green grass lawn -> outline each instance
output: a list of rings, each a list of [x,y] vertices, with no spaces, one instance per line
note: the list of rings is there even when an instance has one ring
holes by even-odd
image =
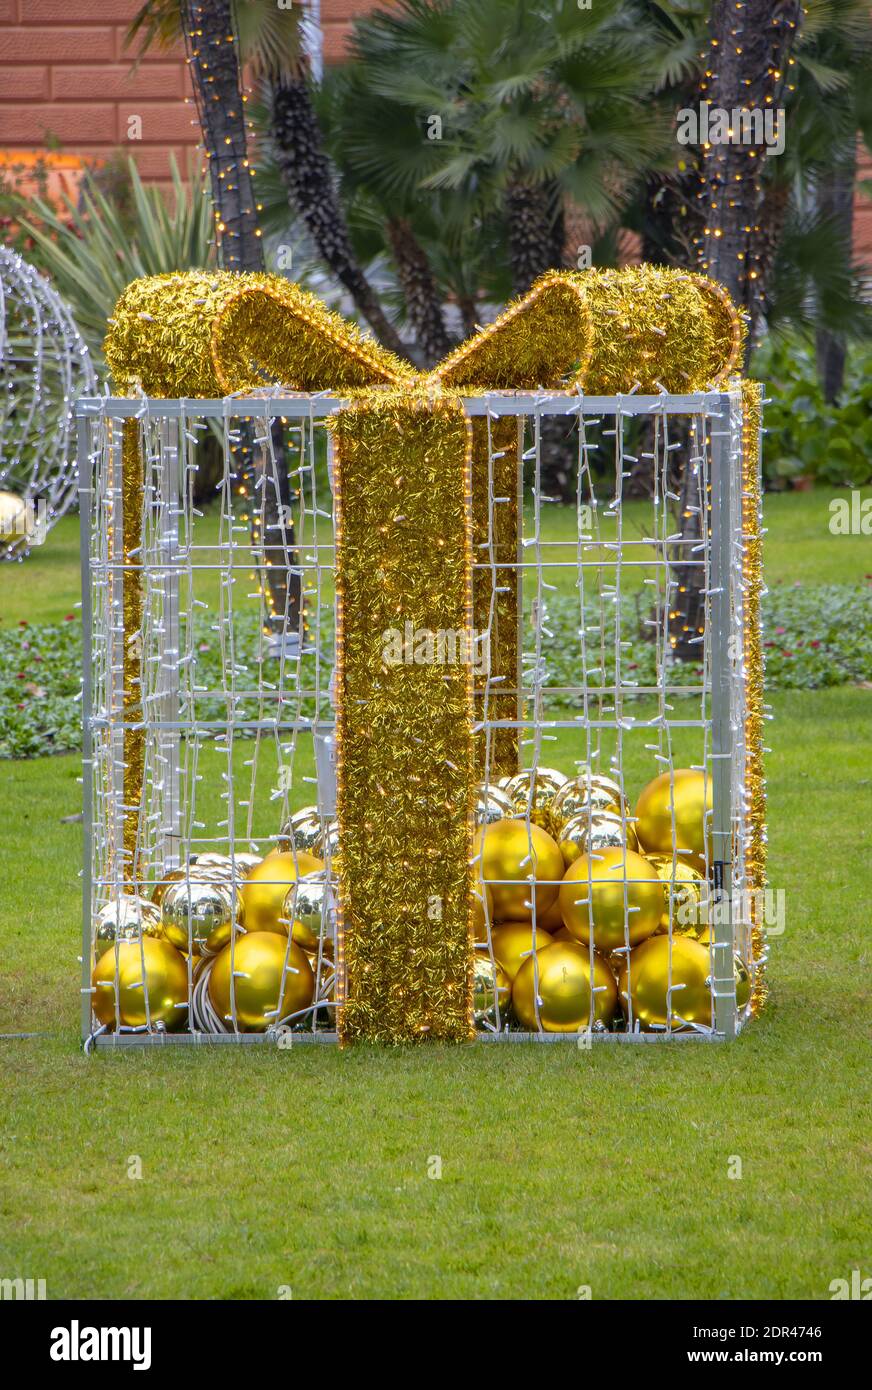
[[[594,1298],[828,1298],[831,1279],[869,1272],[870,1097],[868,1023],[872,691],[848,687],[775,693],[769,737],[770,879],[786,893],[786,931],[772,941],[770,1008],[734,1045],[665,1047],[483,1046],[337,1052],[336,1048],[159,1050],[84,1058],[78,1044],[80,825],[63,821],[80,809],[79,760],[70,756],[0,764],[0,1032],[34,1031],[39,1037],[0,1041],[3,1106],[0,1199],[0,1271],[46,1279],[49,1297],[271,1298],[289,1284],[295,1297],[566,1298],[589,1284]],[[768,582],[856,582],[872,569],[869,538],[830,536],[824,493],[768,498]],[[72,610],[78,569],[71,522],[64,522],[27,565],[0,571],[3,622],[57,620]],[[553,748],[558,766],[577,755],[565,740]],[[647,764],[635,745],[628,768],[641,779]],[[442,1180],[428,1178],[429,1159],[442,1158]],[[142,1178],[127,1176],[132,1155],[142,1160]],[[727,1177],[733,1156],[742,1160],[741,1180]]]

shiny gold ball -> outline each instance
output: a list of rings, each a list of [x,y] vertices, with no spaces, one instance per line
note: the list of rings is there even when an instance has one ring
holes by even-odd
[[[487,787],[483,785],[477,789],[474,817],[476,827],[504,819],[511,818],[515,815],[512,800],[502,789],[493,785]]]
[[[184,880],[189,876],[189,870],[183,866],[171,870],[165,871],[152,889],[152,901],[156,907],[160,907],[166,891],[171,884]]]
[[[562,823],[583,812],[591,815],[611,812],[621,816],[621,786],[611,778],[585,769],[575,777],[566,782],[555,797],[552,809],[555,818]],[[629,814],[629,807],[624,797],[626,814]]]
[[[600,812],[589,816],[584,810],[566,821],[561,832],[559,846],[567,869],[580,855],[608,848],[619,848],[624,846],[634,851],[638,848],[635,831],[631,821],[622,821],[620,814],[612,812]]]
[[[318,854],[318,847],[323,831],[323,826],[317,807],[309,805],[294,812],[283,825],[279,837],[279,848],[286,851],[295,848],[299,851]]]
[[[589,950],[577,943],[556,942],[538,954],[538,979],[539,1019],[537,1024],[535,1001],[536,968],[532,956],[528,957],[519,968],[512,985],[512,1005],[519,1020],[528,1031],[538,1031],[539,1025],[546,1032],[576,1032],[589,1026],[591,1009],[590,965]],[[594,953],[594,1021],[608,1026],[617,1011],[617,985],[611,970],[601,957]]]
[[[648,784],[640,795],[636,808],[636,829],[640,845],[645,853],[673,856],[673,848],[691,852],[676,856],[705,875],[705,813],[712,808],[712,776],[705,780],[703,772],[690,769],[674,769],[674,791],[675,843],[673,847],[672,811],[670,804],[670,773],[663,773]]]
[[[187,1020],[188,971],[184,960],[178,951],[166,941],[144,936],[141,941],[121,941],[115,949],[105,951],[97,963],[92,974],[94,1014],[101,1024],[112,1027],[116,1022],[116,994],[121,1024],[128,1027],[142,1027],[150,1020],[151,1024],[161,1023],[171,1029],[183,1026]]]
[[[235,943],[224,948],[213,965],[208,982],[209,997],[216,1012],[225,1023],[233,1024],[234,1004],[236,1024],[242,1032],[261,1032],[308,1007],[314,997],[314,977],[307,955],[297,944],[273,932],[260,930],[240,937]],[[233,972],[234,997],[231,1001],[231,967]]]
[[[215,876],[230,880],[235,876],[238,881],[244,879],[252,869],[261,862],[260,856],[241,852],[233,856],[211,852],[205,853],[192,857],[189,872],[197,877]]]
[[[738,1011],[744,1010],[750,1000],[752,983],[751,974],[747,964],[737,952],[734,956],[734,962],[736,982],[736,1000]]]
[[[242,918],[242,902],[240,892],[229,882],[219,877],[192,877],[188,880],[181,880],[168,885],[161,904],[162,935],[178,950],[197,954],[214,955],[228,943],[235,924],[240,925]]]
[[[492,925],[494,921],[493,908],[493,897],[489,887],[484,884],[482,896],[482,885],[480,884],[473,889],[472,898],[472,913],[473,935],[475,943],[486,943],[488,938],[488,921]]]
[[[161,934],[160,912],[154,903],[132,894],[122,894],[99,910],[94,920],[94,942],[95,954],[98,959],[117,942],[137,942],[141,936],[158,938]]]
[[[619,994],[628,1017],[628,984],[633,1007],[633,1019],[639,1021],[644,1029],[662,1027],[671,1021],[673,1028],[681,1028],[686,1022],[712,1026],[712,1000],[710,986],[710,951],[694,939],[684,936],[666,937],[658,935],[643,942],[633,950],[621,968],[619,980]],[[670,944],[671,948],[671,1007],[670,1002]]]
[[[511,993],[511,984],[507,975],[498,962],[493,962],[487,950],[475,950],[473,962],[473,1010],[475,1023],[480,1025],[485,1022],[496,1023],[496,1002],[498,1002],[502,1023]]]
[[[298,877],[323,868],[323,861],[308,852],[298,851],[295,857],[291,851],[278,851],[270,854],[252,870],[240,888],[243,906],[243,922],[246,932],[270,931],[287,934],[287,924],[283,928],[284,905],[288,890]]]
[[[473,866],[477,877],[479,868],[492,893],[495,921],[531,920],[534,893],[537,916],[555,902],[564,871],[563,859],[558,846],[546,831],[532,823],[528,829],[526,822],[519,820],[503,820],[481,828],[475,834],[474,855],[482,854],[481,863]]]
[[[340,852],[339,839],[339,825],[337,819],[330,819],[322,829],[322,833],[313,854],[320,857],[322,861],[329,858],[332,862],[336,860]]]
[[[492,930],[492,949],[494,957],[509,979],[513,981],[525,958],[533,949],[533,929],[530,921],[506,922]],[[553,944],[550,935],[537,927],[535,935],[535,948],[539,953]]]
[[[507,781],[503,792],[512,803],[514,817],[526,818],[529,809],[531,820],[549,830],[553,827],[550,813],[555,798],[567,780],[565,774],[557,770],[541,767],[520,771]]]
[[[292,934],[294,941],[308,951],[316,951],[321,937],[332,944],[334,928],[330,913],[335,906],[336,876],[327,877],[326,870],[320,869],[303,875],[288,889],[284,903],[280,928],[283,934],[287,934],[287,924],[293,923]]]
[[[672,895],[673,911],[672,929],[674,934],[686,935],[699,939],[708,925],[710,906],[709,886],[705,878],[691,865],[677,857],[675,861],[673,886],[673,860],[671,855],[649,855],[648,860],[655,868],[663,884],[665,905],[657,933],[668,933],[670,920],[670,891]]]
[[[606,954],[625,944],[625,885],[628,910],[626,918],[630,944],[634,945],[651,935],[659,924],[663,909],[663,888],[655,870],[644,858],[632,851],[619,848],[598,850],[593,856],[583,855],[569,867],[560,890],[560,902],[564,923],[577,940],[585,944],[589,941],[591,915],[593,923],[594,946]]]
[[[0,491],[0,548],[16,541],[31,539],[34,533],[34,506],[28,507],[26,499],[8,491]]]

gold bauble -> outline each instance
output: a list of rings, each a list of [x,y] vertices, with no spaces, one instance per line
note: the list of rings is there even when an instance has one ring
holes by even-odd
[[[563,925],[562,913],[561,913],[558,887],[558,895],[550,906],[543,912],[537,912],[536,925],[553,936]]]
[[[321,936],[332,942],[333,934],[329,910],[334,906],[336,878],[331,875],[329,881],[325,870],[320,869],[303,875],[288,889],[283,906],[280,930],[286,935],[288,924],[293,923],[292,934],[294,941],[308,951],[317,951]]]
[[[525,821],[515,819],[499,821],[476,831],[474,843],[474,855],[482,854],[481,863],[474,865],[474,872],[480,870],[492,893],[494,918],[497,922],[531,920],[534,890],[537,915],[544,912],[555,901],[564,872],[563,860],[558,845],[547,832],[535,824],[527,825]],[[535,890],[531,879],[537,880]]]
[[[486,943],[488,938],[488,921],[493,925],[494,920],[493,909],[493,898],[490,888],[486,885],[479,884],[473,889],[472,898],[472,916],[473,936],[475,943]]]
[[[307,1008],[312,1002],[314,994],[314,977],[307,955],[296,943],[277,933],[260,930],[240,937],[233,945],[228,945],[217,958],[210,973],[208,987],[210,1000],[220,1018],[227,1024],[233,1024],[231,1001],[231,963],[233,972],[236,1025],[242,1032],[259,1032],[276,1025],[289,1015]],[[280,1003],[279,999],[286,959],[287,969]]]
[[[229,882],[219,877],[192,877],[187,880],[181,880],[168,885],[161,904],[162,936],[179,950],[199,954],[214,955],[229,942],[234,925],[240,925],[242,918],[241,893]]]
[[[502,1023],[511,993],[511,983],[508,976],[499,963],[491,960],[489,953],[485,950],[475,950],[473,961],[473,1006],[474,1020],[478,1025],[486,1021],[496,1023],[496,1011],[495,998],[498,1003]]]
[[[240,889],[243,906],[243,923],[247,932],[269,931],[287,934],[287,921],[283,927],[284,905],[289,887],[301,876],[323,868],[323,861],[308,852],[298,851],[295,857],[291,851],[278,851],[270,854],[252,870]]]
[[[166,941],[144,936],[141,941],[123,941],[114,949],[104,952],[93,971],[93,1010],[100,1023],[112,1027],[116,1021],[116,965],[117,969],[117,997],[121,1024],[128,1027],[142,1027],[150,1020],[151,1024],[162,1023],[168,1028],[180,1028],[187,1020],[188,971],[185,961],[178,951]]]
[[[678,858],[705,874],[705,812],[712,809],[712,777],[705,779],[703,772],[690,769],[675,769],[672,775],[674,786],[675,841],[673,846],[672,811],[670,804],[670,772],[663,773],[648,784],[642,792],[636,805],[636,829],[639,843],[645,853],[673,856],[673,848],[691,851],[687,854],[679,854]]]
[[[331,861],[335,861],[339,853],[339,830],[338,819],[329,819],[323,829],[313,853],[323,861],[329,857]]]
[[[665,907],[657,933],[668,933],[670,921],[670,892],[672,893],[673,911],[672,929],[674,934],[686,935],[700,939],[708,924],[710,904],[709,886],[707,880],[691,865],[676,857],[673,874],[673,859],[671,855],[649,855],[647,861],[654,866],[664,886]]]
[[[620,814],[612,812],[598,812],[589,816],[586,810],[571,817],[563,826],[558,844],[567,869],[580,855],[603,849],[626,847],[631,850],[637,850],[637,841],[634,827],[630,821],[622,821]]]
[[[28,506],[26,499],[8,491],[0,491],[0,548],[13,542],[31,539],[34,533],[34,520],[35,510],[34,505]]]
[[[512,803],[514,817],[526,818],[529,811],[532,820],[547,829],[557,828],[551,817],[552,806],[558,793],[567,781],[566,775],[555,769],[539,767],[522,771],[509,778],[504,787],[504,793]]]
[[[574,942],[560,942],[551,945],[537,956],[538,975],[539,1019],[537,1023],[534,997],[537,969],[532,956],[528,957],[519,968],[512,985],[512,1005],[519,1020],[529,1031],[538,1031],[539,1025],[546,1032],[576,1032],[589,1026],[591,1002],[589,949]],[[618,1000],[616,981],[606,962],[594,953],[594,1021],[608,1026],[616,1014]]]
[[[492,949],[494,957],[507,975],[510,981],[514,979],[524,959],[533,949],[533,929],[530,921],[507,922],[493,929],[492,934]],[[540,952],[552,945],[552,938],[544,931],[537,927],[535,935],[535,949]]]
[[[630,944],[635,945],[653,933],[659,924],[663,909],[663,888],[655,869],[637,853],[620,848],[598,850],[593,856],[583,855],[570,866],[560,889],[560,902],[564,923],[577,940],[586,944],[589,940],[591,914],[593,922],[594,946],[606,954],[625,944],[625,880],[627,905],[630,910],[626,918]],[[590,891],[591,905],[590,913],[587,900]]]
[[[666,937],[657,935],[642,943],[629,953],[629,964],[625,961],[620,970],[619,992],[627,1017],[629,1013],[627,1002],[629,977],[634,1021],[638,1020],[645,1029],[665,1026],[671,1020],[673,1028],[681,1028],[684,1022],[712,1026],[712,1001],[709,981],[711,972],[709,950],[693,939],[685,936]],[[667,994],[670,984],[670,948],[671,952],[671,1011],[668,1005]]]
[[[515,814],[513,804],[509,796],[500,787],[492,785],[488,786],[482,785],[477,789],[474,816],[474,820],[476,827],[503,819],[512,818]]]
[[[230,880],[235,876],[237,881],[244,879],[261,861],[260,856],[247,853],[238,853],[233,856],[212,852],[206,852],[191,858],[190,873],[198,877],[215,876]]]
[[[736,1000],[738,1011],[742,1010],[747,1006],[750,999],[752,986],[751,974],[746,963],[737,952],[734,956],[734,962],[736,982]]]
[[[282,826],[279,837],[279,849],[286,850],[295,848],[299,851],[316,854],[323,831],[323,826],[317,807],[308,805],[294,812]]]
[[[582,812],[592,815],[609,812],[621,814],[621,791],[618,783],[603,775],[584,770],[575,777],[566,782],[554,798],[552,813],[561,824]],[[626,813],[629,813],[629,807],[624,797]]]
[[[185,866],[165,871],[153,887],[151,897],[155,906],[160,907],[164,896],[169,886],[173,883],[186,879],[189,875],[189,871]]]
[[[130,894],[123,894],[108,903],[95,915],[93,932],[95,953],[97,960],[117,942],[129,942],[138,941],[140,936],[155,937],[161,936],[161,925],[160,912],[154,903],[144,898]]]

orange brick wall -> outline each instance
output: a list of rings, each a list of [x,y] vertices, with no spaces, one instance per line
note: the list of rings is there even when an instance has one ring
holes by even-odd
[[[119,148],[134,152],[143,177],[164,182],[168,173],[168,151],[173,150],[183,166],[185,149],[198,143],[194,106],[186,101],[190,88],[183,54],[151,53],[132,74],[132,55],[123,48],[123,35],[141,0],[0,0],[0,151],[35,151],[53,138],[66,153],[99,157]],[[354,15],[372,8],[372,0],[320,0],[325,57],[328,62],[341,57]],[[872,269],[872,203],[858,196],[855,227],[857,254]],[[142,117],[142,141],[128,141],[128,116]],[[872,176],[872,159],[862,159],[861,178]]]
[[[124,49],[124,35],[142,0],[0,0],[0,150],[37,151],[57,141],[64,152],[99,157],[119,148],[134,153],[144,178],[165,181],[170,149],[183,165],[185,149],[199,143],[193,104],[184,102],[192,94],[183,53],[152,52],[132,73],[133,51]],[[321,0],[325,59],[335,61],[342,54],[353,16],[373,7],[369,0]],[[142,118],[142,141],[128,140],[128,118],[134,114]]]

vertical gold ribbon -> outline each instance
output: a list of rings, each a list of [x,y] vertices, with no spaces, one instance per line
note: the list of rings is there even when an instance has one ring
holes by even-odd
[[[745,692],[745,774],[748,814],[748,828],[745,857],[745,870],[751,905],[751,940],[754,974],[751,998],[751,1014],[758,1015],[766,1001],[768,990],[765,974],[766,948],[760,899],[766,884],[766,795],[763,764],[764,672],[761,620],[761,602],[763,585],[762,556],[760,432],[762,407],[762,386],[746,379],[742,384],[742,519],[743,533]]]
[[[123,878],[132,888],[135,875],[139,817],[144,777],[145,731],[142,721],[142,641],[143,600],[141,544],[144,482],[138,420],[126,418],[122,427],[122,531],[123,691],[122,712],[124,724],[139,723],[137,728],[125,728],[123,742]]]
[[[341,852],[337,965],[340,1039],[397,1042],[431,1039],[461,1041],[472,1037],[470,892],[471,798],[473,784],[471,627],[470,470],[469,427],[459,402],[391,393],[344,408],[334,420],[337,606],[337,811]]]

